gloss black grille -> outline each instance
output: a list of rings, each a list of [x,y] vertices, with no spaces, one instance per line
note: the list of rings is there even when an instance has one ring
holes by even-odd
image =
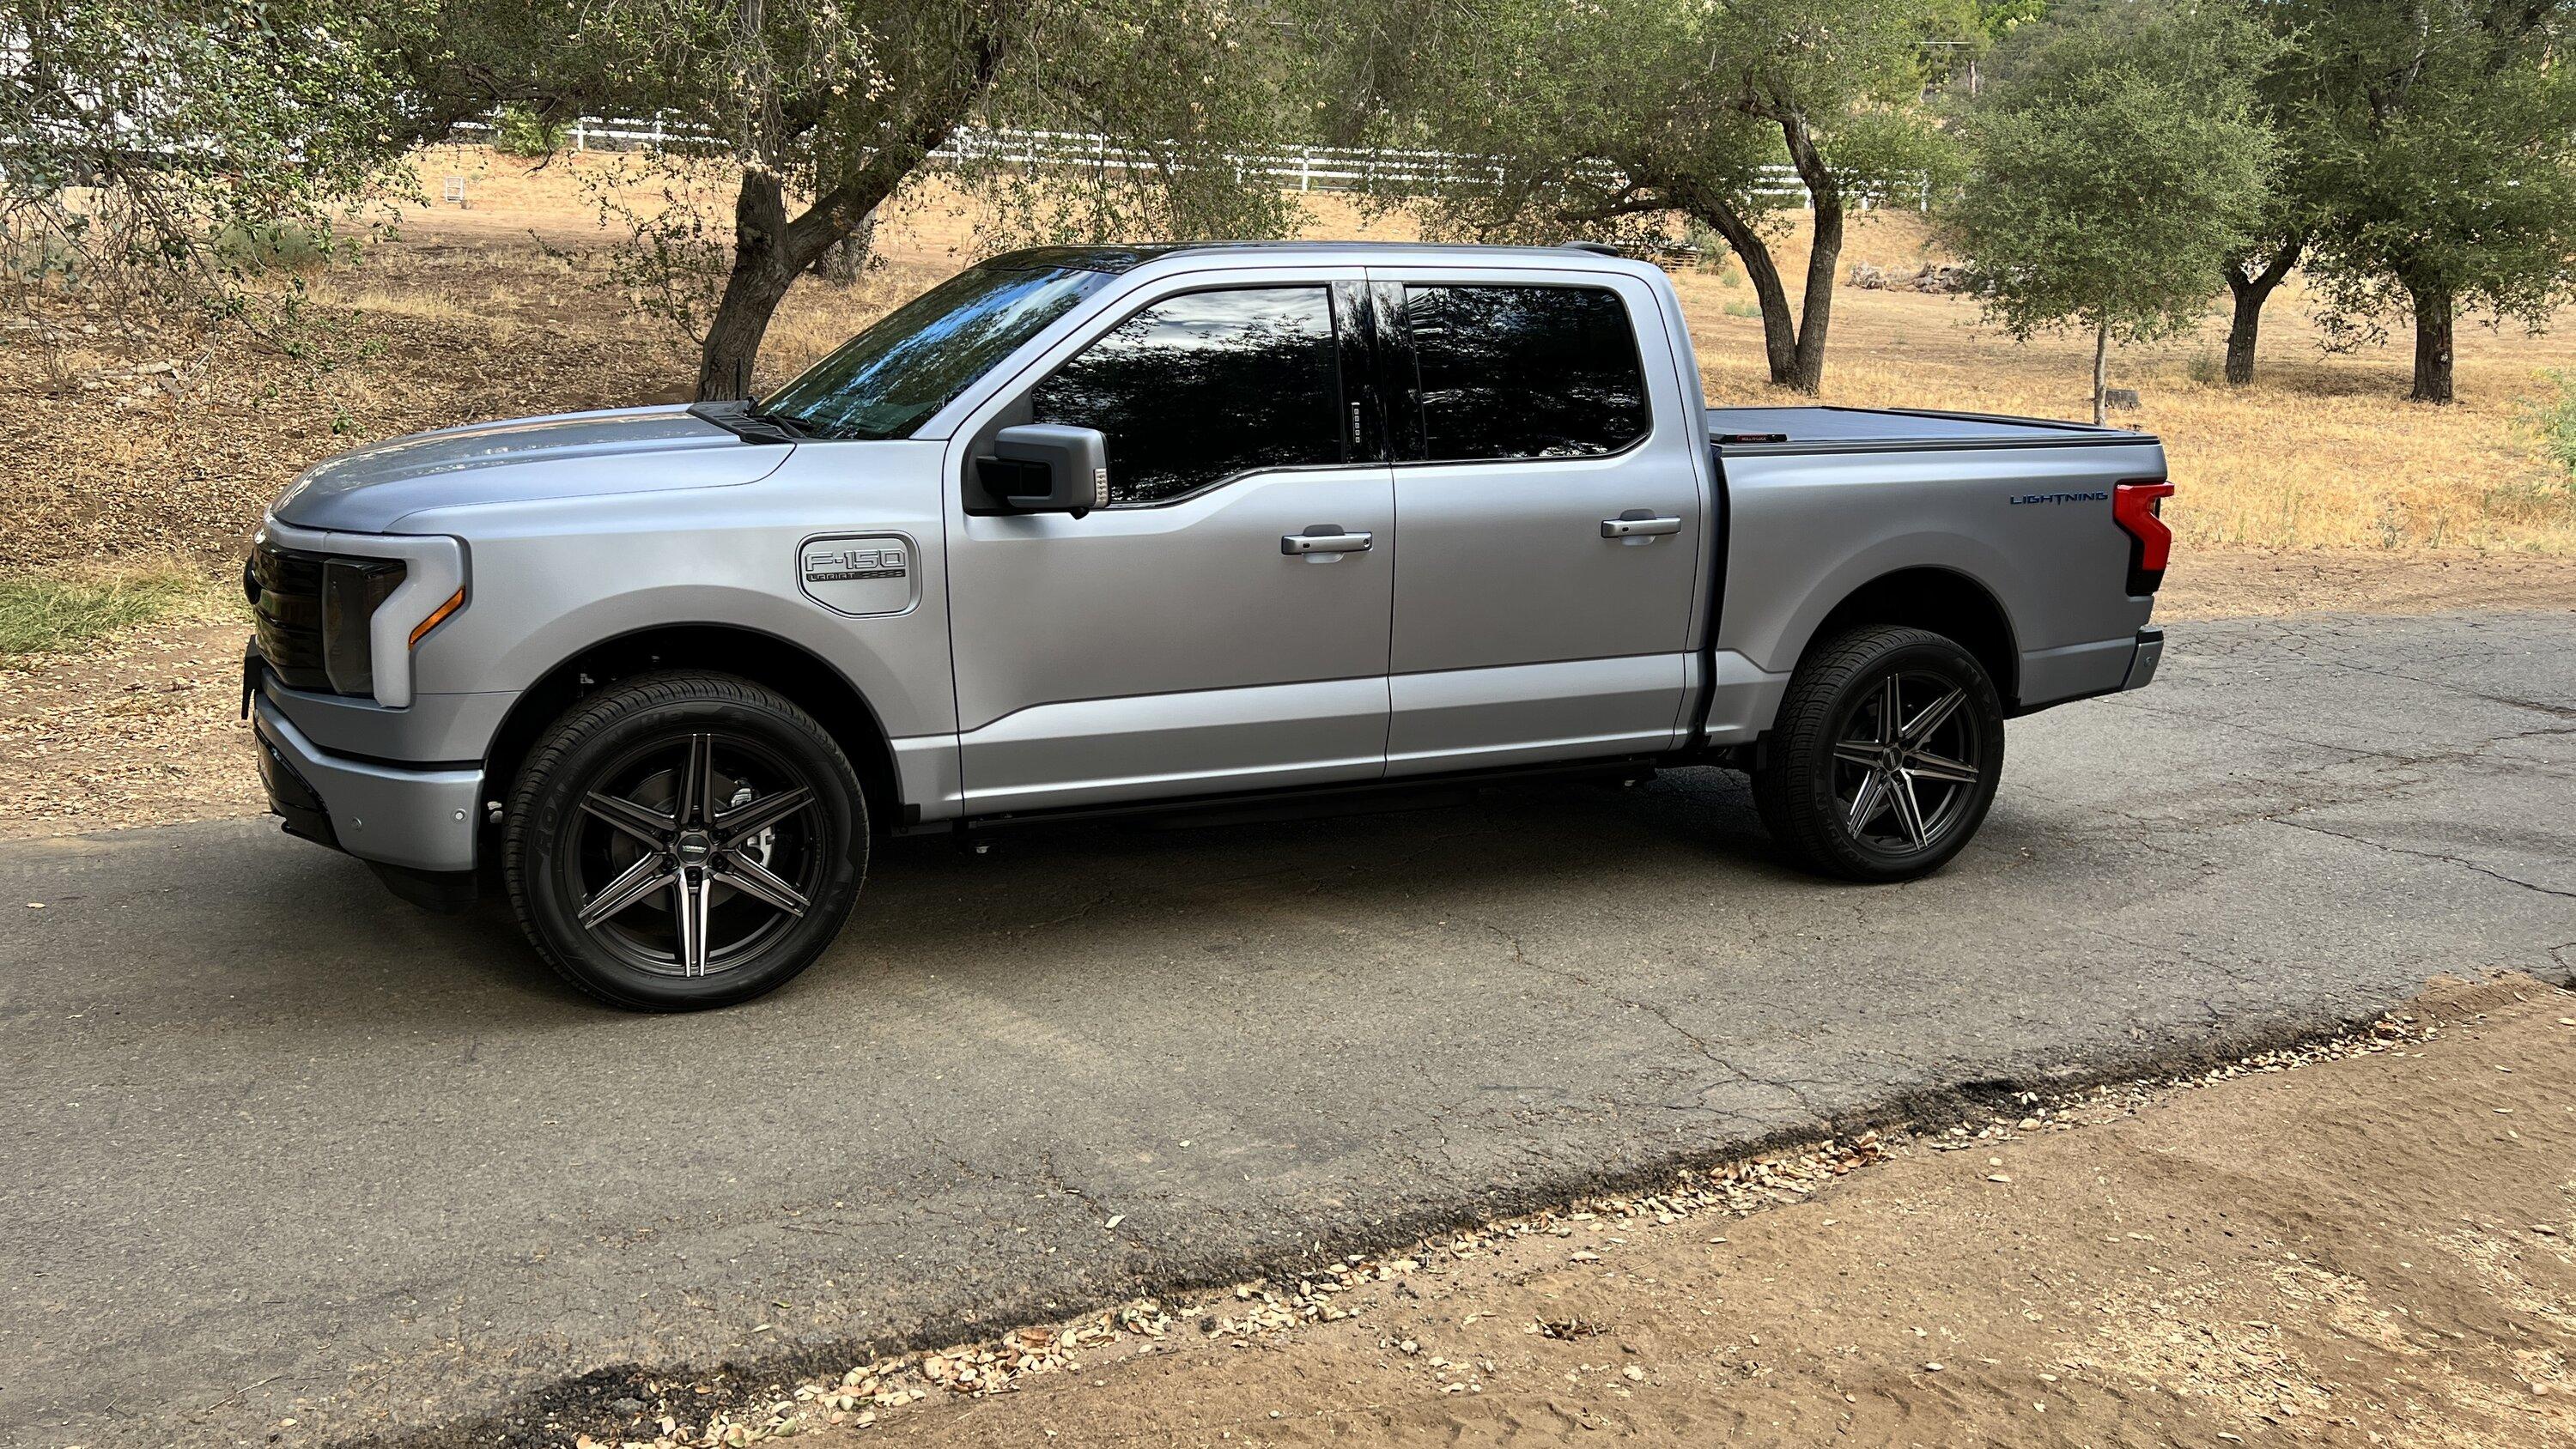
[[[255,548],[248,563],[256,638],[269,668],[290,688],[329,692],[332,688],[325,666],[323,647],[323,556],[280,549],[264,541]]]

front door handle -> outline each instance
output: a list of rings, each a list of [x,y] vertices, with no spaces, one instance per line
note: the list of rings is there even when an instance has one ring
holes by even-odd
[[[1678,517],[1658,517],[1645,515],[1644,510],[1631,510],[1618,518],[1603,520],[1600,525],[1600,536],[1605,539],[1618,539],[1670,535],[1680,532],[1684,521]]]
[[[1333,525],[1317,525],[1300,534],[1283,535],[1280,541],[1280,552],[1286,556],[1364,552],[1373,548],[1373,534],[1365,531],[1349,532]]]

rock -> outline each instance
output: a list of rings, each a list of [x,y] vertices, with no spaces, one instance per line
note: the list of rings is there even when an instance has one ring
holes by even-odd
[[[2115,410],[2138,410],[2141,405],[2139,390],[2132,388],[2105,388],[2103,398],[2105,408]]]

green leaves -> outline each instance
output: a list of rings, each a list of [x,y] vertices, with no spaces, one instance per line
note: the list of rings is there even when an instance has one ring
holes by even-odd
[[[2358,313],[2380,309],[2386,287],[2440,287],[2498,313],[2538,321],[2568,296],[2576,267],[2576,78],[2564,64],[2565,8],[2551,3],[2491,10],[2452,3],[2424,6],[2416,26],[2344,5],[2300,4],[2302,103],[2322,120],[2314,162],[2332,200],[2316,272],[2334,301]]]
[[[9,158],[0,169],[0,272],[15,286],[180,296],[241,312],[240,278],[274,258],[240,238],[294,233],[328,256],[333,228],[352,205],[403,187],[392,121],[400,103],[393,77],[369,38],[377,17],[401,14],[402,3],[360,9],[317,0],[0,0],[0,134]]]
[[[2234,4],[2141,0],[2020,28],[1996,59],[1996,82],[1959,120],[1959,133],[1971,159],[1963,186],[1936,218],[1946,241],[1969,262],[1991,318],[2017,336],[2071,324],[2133,342],[2195,326],[2220,282],[2220,262],[2249,239],[2268,194],[2273,154],[2272,135],[2254,114],[2254,84],[2273,46]]]

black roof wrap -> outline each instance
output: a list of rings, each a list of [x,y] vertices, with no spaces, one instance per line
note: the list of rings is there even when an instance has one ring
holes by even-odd
[[[1586,246],[1546,247],[1513,247],[1484,244],[1385,241],[1297,240],[1233,240],[1205,242],[1083,246],[1053,246],[1030,248],[999,255],[982,264],[988,267],[1019,269],[1065,268],[1119,274],[1156,259],[1176,254],[1330,250],[1375,253],[1416,253],[1447,250],[1488,253],[1517,251],[1538,255],[1569,252],[1599,256],[1599,248]]]

